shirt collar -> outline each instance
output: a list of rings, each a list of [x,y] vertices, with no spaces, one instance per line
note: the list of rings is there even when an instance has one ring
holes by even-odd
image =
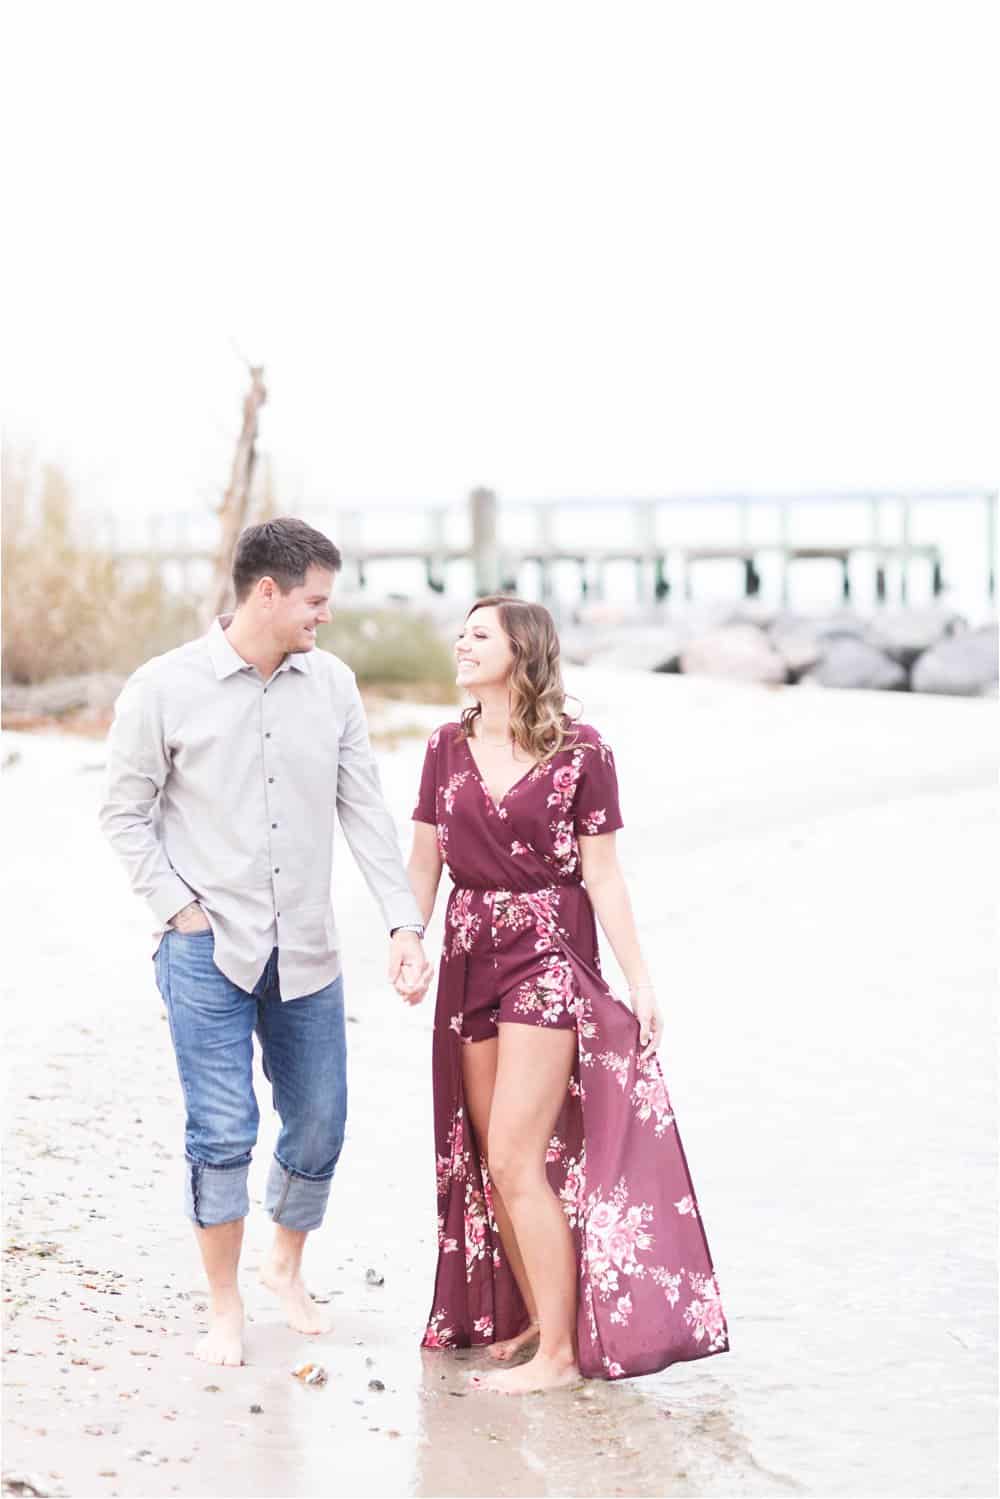
[[[218,680],[223,680],[241,671],[254,670],[239,654],[228,640],[226,631],[233,618],[232,613],[216,617],[205,637],[209,654]],[[311,670],[307,653],[288,653],[277,670],[282,671],[293,669],[306,674]]]

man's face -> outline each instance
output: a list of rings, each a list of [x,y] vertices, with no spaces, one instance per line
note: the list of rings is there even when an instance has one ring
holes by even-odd
[[[329,605],[334,576],[330,571],[314,565],[309,567],[303,583],[284,594],[275,586],[270,596],[270,623],[276,646],[288,653],[309,652],[316,645],[316,631],[319,624],[329,623],[331,616]]]

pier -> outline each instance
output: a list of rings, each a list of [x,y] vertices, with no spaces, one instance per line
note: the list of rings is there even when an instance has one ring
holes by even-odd
[[[419,563],[430,592],[446,593],[454,565],[472,566],[475,593],[522,592],[534,581],[534,592],[547,602],[556,596],[555,569],[574,571],[580,600],[603,599],[607,568],[624,563],[633,569],[638,603],[694,599],[706,570],[721,562],[736,563],[742,571],[742,594],[751,599],[760,595],[764,573],[776,578],[781,605],[789,604],[791,571],[822,560],[840,568],[840,594],[845,603],[859,599],[861,563],[870,604],[909,603],[913,578],[917,576],[936,599],[948,585],[944,541],[914,540],[914,520],[923,504],[974,505],[982,514],[983,594],[992,606],[996,597],[997,491],[971,489],[809,493],[793,495],[747,494],[691,494],[639,500],[579,498],[504,501],[491,489],[476,488],[463,505],[448,504],[308,507],[301,515],[332,535],[344,555],[345,580],[363,594],[370,586],[371,569],[383,563]],[[192,544],[193,516],[177,515],[169,529],[165,518],[151,524],[146,545],[111,548],[120,560],[153,567],[169,562],[179,567],[186,587],[217,558],[211,543]],[[838,504],[867,514],[866,535],[796,538],[793,516],[821,505],[830,513]],[[732,540],[701,541],[684,537],[672,523],[672,513],[681,508],[710,512],[726,506],[734,519]],[[615,512],[614,533],[605,540],[558,540],[559,522],[597,511]],[[764,540],[751,534],[764,511],[770,535]],[[418,541],[405,538],[418,514],[423,535]],[[524,540],[523,533],[525,516],[533,536]],[[887,523],[893,510],[895,522],[891,539]],[[393,538],[394,522],[402,535]]]
[[[615,562],[634,567],[638,602],[658,601],[677,596],[689,601],[696,595],[695,576],[701,568],[720,561],[737,562],[743,570],[743,593],[750,599],[760,594],[763,565],[770,559],[778,560],[781,604],[789,602],[791,568],[810,562],[833,561],[841,568],[841,597],[848,602],[855,596],[855,562],[865,559],[873,579],[874,603],[889,602],[889,575],[896,573],[898,603],[908,603],[912,569],[924,569],[932,597],[939,597],[946,585],[942,544],[911,541],[914,511],[925,501],[976,502],[984,509],[985,593],[994,602],[997,492],[964,490],[873,493],[869,495],[816,493],[792,497],[759,495],[684,495],[648,500],[577,499],[502,503],[493,491],[479,488],[468,496],[468,543],[446,545],[447,522],[453,507],[430,507],[426,510],[427,538],[425,546],[362,542],[364,512],[338,509],[339,534],[347,565],[354,568],[358,587],[365,588],[369,567],[387,561],[420,561],[430,590],[445,593],[450,565],[472,560],[477,594],[522,591],[526,570],[535,569],[543,601],[554,597],[553,572],[559,563],[576,568],[580,599],[603,597],[606,567]],[[797,507],[863,499],[868,513],[869,535],[852,541],[804,542],[792,540],[792,513]],[[670,506],[730,506],[738,511],[737,538],[731,543],[671,543],[668,535]],[[611,508],[622,512],[620,534],[606,543],[573,544],[554,540],[558,514]],[[504,540],[503,518],[530,511],[536,532],[533,542],[515,544]],[[775,540],[749,540],[751,511],[766,506],[775,512],[778,535]],[[900,508],[900,535],[897,541],[886,541],[885,512],[890,504]],[[661,511],[668,519],[658,525]]]

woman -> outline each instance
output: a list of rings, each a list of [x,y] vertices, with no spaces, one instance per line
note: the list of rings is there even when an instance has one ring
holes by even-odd
[[[416,810],[409,879],[428,922],[445,862],[455,883],[447,907],[434,1040],[434,1078],[440,1255],[426,1348],[488,1344],[500,1363],[537,1341],[535,1356],[478,1382],[510,1394],[564,1386],[584,1376],[619,1378],[725,1350],[728,1341],[712,1265],[656,1054],[662,1023],[615,850],[615,831],[621,827],[613,755],[596,730],[565,715],[557,635],[547,609],[499,594],[474,604],[456,643],[457,681],[475,700],[457,723],[444,725],[429,740]],[[600,976],[595,911],[629,983],[632,1010],[613,996]]]

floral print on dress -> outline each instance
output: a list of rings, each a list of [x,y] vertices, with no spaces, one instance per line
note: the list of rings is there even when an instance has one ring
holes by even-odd
[[[455,891],[455,896],[449,906],[448,923],[452,929],[451,953],[472,951],[476,935],[481,924],[481,916],[473,908],[473,891]]]
[[[689,1285],[695,1296],[684,1309],[684,1320],[691,1328],[696,1342],[706,1340],[709,1351],[720,1351],[727,1346],[726,1327],[719,1293],[713,1276],[688,1272]]]
[[[500,987],[508,974],[515,1023],[544,1026],[568,1014],[576,1025],[576,1058],[546,1151],[546,1171],[573,1238],[579,1276],[577,1339],[582,1374],[614,1380],[721,1352],[728,1346],[717,1282],[659,1061],[639,1062],[638,1025],[630,1009],[612,994],[601,975],[595,917],[582,877],[581,839],[614,832],[622,826],[613,755],[596,729],[579,724],[565,748],[524,776],[497,805],[485,791],[459,725],[444,725],[428,743],[414,817],[433,826],[451,880],[434,1031],[434,1080],[438,1213],[438,1262],[432,1310],[423,1340],[426,1348],[468,1347],[514,1336],[527,1326],[528,1315],[500,1242],[488,1170],[465,1116],[462,1083],[462,1028],[470,958],[491,957]]]
[[[469,777],[470,771],[458,771],[450,777],[441,794],[446,813],[451,814],[454,810],[455,798],[458,791]]]
[[[423,1346],[430,1348],[450,1348],[456,1346],[453,1330],[447,1326],[442,1326],[447,1314],[442,1308],[433,1313],[423,1337]]]
[[[564,1015],[572,1013],[575,996],[572,966],[558,953],[550,953],[545,958],[534,980],[522,983],[517,989],[514,1002],[515,1013],[522,1015],[535,1015],[543,1025],[556,1024]]]
[[[667,1268],[662,1266],[655,1266],[650,1269],[650,1275],[655,1284],[659,1285],[664,1291],[669,1306],[675,1306],[679,1299],[679,1288],[682,1278],[682,1273],[671,1274]]]
[[[628,1204],[628,1193],[623,1176],[608,1199],[603,1198],[599,1191],[587,1195],[585,1259],[586,1269],[599,1294],[605,1296],[619,1293],[620,1276],[643,1275],[643,1267],[638,1256],[653,1245],[653,1236],[649,1230],[654,1215],[652,1206],[648,1203]]]
[[[674,1121],[667,1091],[662,1075],[651,1059],[641,1065],[632,1090],[631,1099],[638,1120],[643,1123],[655,1118],[654,1134],[661,1136]]]

